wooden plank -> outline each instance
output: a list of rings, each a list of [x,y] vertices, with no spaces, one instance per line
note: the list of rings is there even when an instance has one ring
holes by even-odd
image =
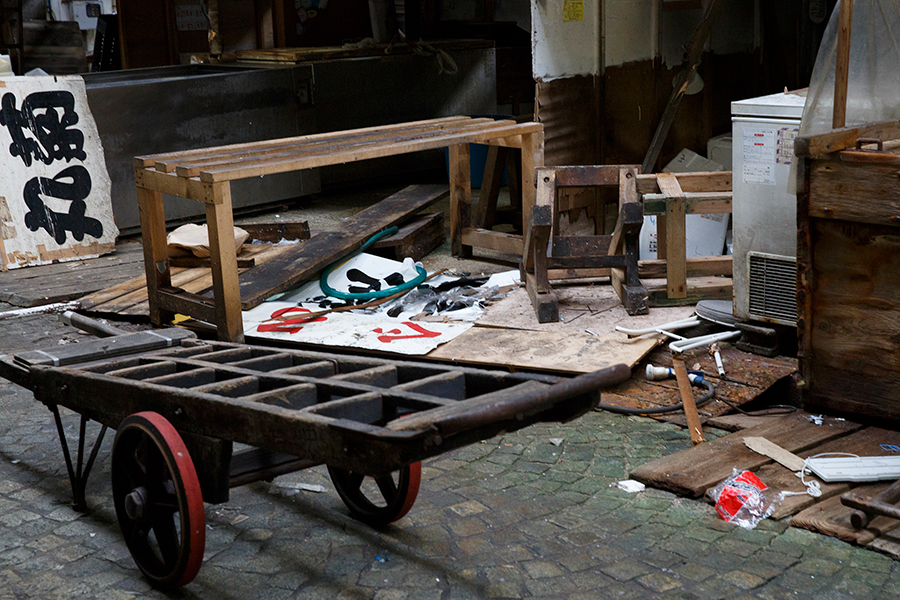
[[[310,238],[310,230],[308,222],[304,221],[289,221],[261,223],[241,223],[237,225],[249,233],[251,240],[272,243],[277,243],[283,239],[290,240],[305,240]]]
[[[670,306],[694,304],[703,299],[731,299],[733,292],[732,279],[724,277],[697,277],[687,281],[687,289],[684,298],[671,298],[666,284],[653,285],[647,284],[647,291],[649,295],[650,306]]]
[[[341,232],[322,233],[314,236],[302,244],[287,247],[279,256],[244,273],[239,276],[242,304],[244,311],[257,306],[271,295],[283,291],[313,276],[326,266],[358,248],[375,233],[400,222],[446,196],[447,188],[442,185],[416,185],[410,186],[345,220]]]
[[[514,255],[522,255],[523,249],[523,237],[518,235],[479,229],[470,228],[462,231],[461,236],[462,245],[464,246],[481,248]]]
[[[640,165],[589,165],[585,166],[563,166],[553,167],[557,178],[557,186],[562,187],[584,187],[607,186],[617,186],[619,182],[620,170],[624,168],[638,169]]]
[[[706,420],[706,426],[733,432],[739,431],[760,425],[771,420],[772,416],[754,416],[737,413],[737,414],[722,415]]]
[[[450,199],[450,224],[451,254],[456,257],[467,258],[472,256],[472,246],[463,242],[462,231],[471,227],[471,209],[472,201],[471,182],[470,149],[468,144],[451,145],[448,149],[449,187]]]
[[[787,451],[763,437],[745,437],[744,442],[746,446],[755,452],[768,457],[790,470],[794,472],[801,471],[804,467],[804,461],[799,457]]]
[[[675,174],[671,173],[659,173],[656,175],[661,194],[667,198],[686,198],[685,194],[681,187]]]
[[[851,29],[854,0],[842,0],[839,7],[835,78],[834,84],[832,126],[834,128],[843,128],[846,124],[847,96],[848,90],[850,52],[851,46]]]
[[[216,148],[209,149],[207,154],[195,156],[188,159],[181,157],[156,161],[156,169],[161,172],[174,172],[180,177],[197,177],[202,171],[233,166],[259,165],[288,158],[295,159],[381,145],[410,143],[440,135],[463,134],[469,132],[480,132],[499,123],[508,124],[512,121],[495,121],[491,119],[473,119],[466,121],[458,121],[437,125],[423,125],[394,130],[377,129],[363,133],[349,134],[342,132],[314,137],[308,136],[287,142],[277,140],[267,145],[251,149],[239,147],[228,151],[221,151]]]
[[[17,306],[28,307],[77,299],[138,275],[144,272],[142,256],[135,254],[126,261],[94,261],[89,264],[79,263],[64,263],[67,270],[56,270],[56,274],[47,274],[55,271],[43,271],[47,267],[55,267],[60,265],[40,266],[0,273],[0,300]],[[14,273],[21,275],[15,271],[37,271],[32,276],[13,278],[7,276]]]
[[[699,497],[709,488],[731,475],[732,469],[739,465],[743,468],[752,470],[768,462],[768,458],[755,453],[744,445],[743,437],[764,437],[791,452],[797,453],[857,430],[863,426],[851,422],[825,417],[824,425],[818,426],[810,422],[805,413],[798,412],[756,427],[731,434],[684,451],[679,452],[645,464],[631,471],[630,477],[649,485],[691,497]]]
[[[732,171],[713,171],[709,172],[675,173],[674,174],[683,192],[688,193],[711,192],[731,192],[732,188]],[[637,194],[661,193],[657,178],[658,174],[638,174],[636,178]]]
[[[426,357],[456,362],[522,368],[543,371],[567,373],[587,373],[620,363],[633,366],[656,344],[656,340],[641,340],[632,344],[623,344],[621,339],[610,334],[594,336],[587,334],[560,333],[544,331],[512,330],[483,327],[473,327],[453,340],[430,352]]]
[[[815,504],[793,516],[790,522],[793,526],[837,538],[849,543],[866,544],[892,530],[900,525],[900,521],[880,516],[871,520],[867,528],[863,530],[856,530],[851,523],[850,519],[853,509],[842,505],[838,494]],[[888,483],[877,484],[864,486],[856,489],[862,493],[873,495],[889,487]]]
[[[432,213],[419,216],[400,228],[397,233],[389,237],[380,239],[366,250],[370,253],[394,260],[401,261],[408,256],[418,261],[443,243],[447,237],[444,226],[443,213]]]
[[[439,129],[446,124],[457,123],[463,121],[472,121],[470,117],[453,116],[441,118],[347,130],[336,132],[329,132],[269,140],[264,140],[248,143],[239,143],[221,146],[178,151],[135,157],[134,164],[135,168],[158,168],[156,164],[174,161],[177,162],[193,158],[231,152],[239,154],[265,148],[280,147],[296,144],[305,141],[311,141],[340,138],[344,136],[365,135],[377,132],[394,132],[410,128],[435,128]],[[170,171],[163,169],[166,173]]]
[[[306,156],[280,158],[206,169],[200,172],[200,181],[209,183],[220,182],[344,163],[447,147],[460,144],[479,143],[488,143],[491,139],[541,132],[540,124],[525,124],[480,128],[464,133],[453,133],[431,136],[416,140],[393,143],[380,143]],[[528,172],[529,186],[533,191],[533,172],[523,168],[523,178]],[[529,191],[523,185],[523,194]]]
[[[215,302],[217,332],[220,340],[240,343],[244,341],[241,311],[241,294],[238,282],[238,271],[235,247],[233,241],[233,223],[230,182],[215,186],[216,202],[206,205],[206,218],[209,235],[209,247]]]
[[[97,340],[91,340],[75,344],[69,344],[48,350],[30,351],[16,354],[14,358],[15,362],[28,367],[41,366],[63,366],[120,356],[126,354],[170,347],[180,345],[181,340],[195,338],[195,333],[182,329],[168,329],[160,331],[147,331],[134,333]]]
[[[808,217],[896,226],[900,225],[900,179],[897,166],[889,164],[868,164],[850,163],[836,159],[823,159],[813,161],[810,175]],[[877,198],[877,201],[861,202],[860,198]]]
[[[697,192],[685,194],[685,214],[719,214],[732,212],[732,192]],[[662,195],[646,194],[643,198],[644,214],[649,215],[664,215],[666,211],[666,201]]]
[[[691,257],[686,259],[686,277],[700,277],[722,275],[731,276],[733,269],[733,260],[731,255],[725,256]],[[639,261],[639,274],[642,279],[660,279],[665,277],[667,260],[663,259],[651,259]]]
[[[673,364],[682,402],[683,409],[687,422],[691,440],[694,445],[702,444],[706,441],[703,432],[692,390],[684,360],[680,357],[673,357]]]
[[[900,121],[893,121],[857,127],[848,127],[813,136],[803,136],[795,139],[795,155],[807,157],[828,154],[837,151],[855,147],[857,140],[861,138],[878,139],[885,141],[900,138]]]
[[[685,198],[674,197],[667,199],[666,221],[667,298],[672,299],[683,299],[687,297],[686,280],[686,241],[685,218]]]

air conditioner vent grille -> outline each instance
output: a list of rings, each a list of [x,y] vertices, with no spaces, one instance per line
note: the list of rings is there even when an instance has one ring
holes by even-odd
[[[792,258],[749,252],[748,256],[749,260],[749,315],[753,318],[791,325],[796,324],[797,316],[796,289],[796,277],[797,273],[796,260]]]

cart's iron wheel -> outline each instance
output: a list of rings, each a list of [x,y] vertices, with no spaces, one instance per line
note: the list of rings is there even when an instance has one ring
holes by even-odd
[[[113,495],[117,518],[128,548],[138,567],[154,585],[167,588],[176,588],[192,581],[201,566],[205,544],[205,515],[201,489],[192,461],[180,435],[164,417],[154,412],[140,412],[123,419],[115,436],[111,466]]]
[[[371,477],[329,466],[329,475],[338,493],[355,518],[371,525],[383,525],[399,520],[410,510],[416,500],[421,478],[421,462],[416,462],[393,473],[378,477]]]

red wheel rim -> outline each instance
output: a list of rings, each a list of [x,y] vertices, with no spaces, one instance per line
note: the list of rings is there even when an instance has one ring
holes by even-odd
[[[374,526],[384,525],[397,521],[407,514],[416,500],[421,480],[421,462],[416,462],[394,473],[376,477],[371,477],[329,466],[328,471],[338,493],[349,509],[354,518]]]
[[[201,567],[205,545],[205,515],[201,488],[189,453],[176,429],[160,414],[147,411],[128,416],[120,425],[115,439],[112,458],[113,496],[118,520],[129,549],[138,567],[153,584],[162,587],[177,588],[192,581]]]

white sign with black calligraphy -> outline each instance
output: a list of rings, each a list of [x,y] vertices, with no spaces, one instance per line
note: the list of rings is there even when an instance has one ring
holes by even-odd
[[[0,268],[5,269],[94,257],[113,250],[118,232],[114,222],[110,192],[110,181],[98,132],[89,108],[82,78],[77,76],[65,77],[42,76],[0,79],[0,169],[4,175],[0,179]]]

